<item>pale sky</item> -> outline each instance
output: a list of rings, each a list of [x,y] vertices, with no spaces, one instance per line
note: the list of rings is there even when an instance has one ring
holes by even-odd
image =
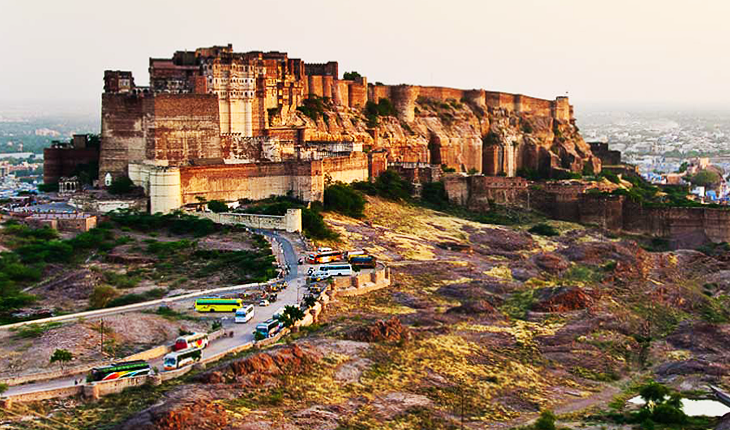
[[[174,51],[231,43],[237,51],[278,50],[308,62],[339,61],[340,73],[354,69],[374,81],[496,90],[549,98],[568,93],[576,109],[594,104],[667,106],[689,108],[730,108],[730,0],[458,0],[438,1],[362,0],[188,1],[0,0],[0,108],[16,103],[75,104],[99,109],[104,69],[132,70],[137,84],[148,84],[148,57],[170,57]]]

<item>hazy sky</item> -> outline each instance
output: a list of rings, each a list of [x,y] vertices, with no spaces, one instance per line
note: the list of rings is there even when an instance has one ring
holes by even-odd
[[[676,106],[691,108],[730,106],[730,0],[459,0],[437,1],[364,0],[186,1],[75,1],[0,0],[0,107],[16,103],[73,104],[99,109],[104,69],[133,70],[137,84],[148,84],[148,57],[169,57],[176,50],[232,43],[237,51],[278,50],[308,62],[339,61],[340,71],[357,70],[372,82],[405,83],[499,90],[549,98],[568,93],[577,110],[594,104]]]

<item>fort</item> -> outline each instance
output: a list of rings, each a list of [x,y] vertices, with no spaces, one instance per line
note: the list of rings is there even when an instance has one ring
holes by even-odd
[[[281,52],[235,52],[231,44],[176,52],[169,58],[150,58],[149,63],[150,86],[137,86],[132,72],[105,70],[102,106],[99,178],[104,187],[127,176],[149,195],[151,212],[166,212],[202,199],[260,199],[275,195],[293,195],[305,201],[321,200],[326,184],[333,181],[352,182],[372,179],[391,165],[417,163],[514,177],[520,168],[582,169],[587,162],[601,169],[572,124],[572,109],[566,96],[550,100],[490,91],[404,85],[373,85],[357,73],[344,74],[349,79],[341,79],[338,62],[306,63]],[[396,118],[363,122],[364,109],[369,102],[377,103],[386,98],[395,109]],[[423,114],[416,105],[424,101],[460,106],[461,112]],[[413,179],[440,178],[437,170],[421,169]]]

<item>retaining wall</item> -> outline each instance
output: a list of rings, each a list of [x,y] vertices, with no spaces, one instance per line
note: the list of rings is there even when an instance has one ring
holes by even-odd
[[[13,402],[30,402],[50,399],[71,397],[84,393],[84,385],[78,385],[80,386],[67,387],[35,392],[16,395],[8,398]]]

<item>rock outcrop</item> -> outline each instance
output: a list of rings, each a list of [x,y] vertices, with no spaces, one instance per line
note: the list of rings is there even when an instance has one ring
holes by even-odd
[[[311,365],[321,359],[321,354],[313,349],[304,349],[295,344],[269,352],[256,354],[241,360],[234,361],[222,368],[215,369],[202,375],[199,379],[200,382],[215,384],[219,383],[236,382],[244,383],[248,382],[255,383],[262,381],[262,377],[286,374],[298,374],[309,370]]]
[[[399,110],[397,116],[366,117],[363,112],[345,107],[329,105],[322,115],[314,119],[293,110],[283,122],[286,127],[305,128],[306,141],[329,142],[348,141],[363,142],[364,147],[376,151],[386,151],[390,162],[425,162],[445,165],[463,172],[476,171],[491,175],[514,176],[518,170],[535,171],[544,174],[562,170],[577,172],[600,171],[600,160],[594,156],[572,121],[533,113],[517,112],[507,109],[482,106],[471,101],[451,99],[441,100],[419,96],[414,103],[412,118]]]
[[[392,342],[407,341],[412,337],[409,329],[403,326],[398,318],[394,317],[389,320],[380,320],[370,325],[359,328],[353,331],[350,337],[354,340],[366,342]]]

